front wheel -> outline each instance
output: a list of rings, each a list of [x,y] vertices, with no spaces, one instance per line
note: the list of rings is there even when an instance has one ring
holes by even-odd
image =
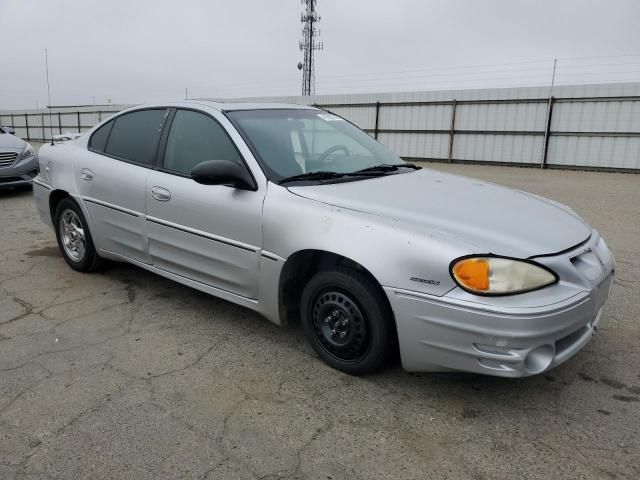
[[[362,375],[376,371],[383,367],[389,358],[393,349],[395,337],[394,323],[390,309],[379,286],[367,276],[358,271],[344,268],[339,268],[334,270],[320,272],[313,276],[304,288],[301,299],[301,319],[304,330],[313,348],[324,361],[334,368],[352,375]]]

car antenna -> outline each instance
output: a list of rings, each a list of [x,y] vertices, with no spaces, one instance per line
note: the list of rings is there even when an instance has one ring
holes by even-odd
[[[48,100],[49,118],[51,138],[51,145],[54,146],[53,130],[52,117],[51,105],[50,86],[49,78],[48,59],[48,52],[46,47],[45,50],[45,64],[46,74],[47,90]],[[43,137],[44,135],[44,124],[43,126]]]

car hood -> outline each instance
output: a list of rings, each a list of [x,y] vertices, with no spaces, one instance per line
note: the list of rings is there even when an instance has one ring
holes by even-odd
[[[14,150],[18,151],[23,150],[26,146],[26,142],[18,137],[10,134],[0,134],[0,149],[5,150]]]
[[[320,185],[289,187],[290,191],[302,197],[340,207],[384,217],[430,230],[435,230],[453,236],[476,247],[476,253],[490,253],[523,258],[559,252],[582,242],[590,236],[591,228],[578,216],[566,206],[531,194],[482,181],[427,169],[358,181]]]

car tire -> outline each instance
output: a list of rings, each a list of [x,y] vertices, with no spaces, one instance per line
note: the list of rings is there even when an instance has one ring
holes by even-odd
[[[344,268],[338,268],[334,270],[322,271],[314,275],[303,289],[300,308],[302,325],[309,341],[316,352],[326,363],[338,370],[353,375],[363,375],[380,370],[386,363],[394,350],[396,335],[392,312],[379,285],[368,276],[356,270]]]
[[[99,257],[95,248],[87,222],[82,211],[76,202],[70,198],[64,198],[58,204],[55,210],[54,217],[54,223],[57,241],[60,250],[66,262],[72,269],[82,272],[92,272],[100,269],[105,266],[106,261]]]

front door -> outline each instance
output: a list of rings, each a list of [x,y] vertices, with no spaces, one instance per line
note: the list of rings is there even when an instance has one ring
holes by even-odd
[[[77,186],[92,223],[94,240],[99,249],[114,253],[145,263],[150,263],[145,228],[145,190],[148,176],[154,164],[163,122],[168,114],[168,109],[148,109],[125,113],[108,122],[93,133],[89,141],[88,150],[74,160],[74,173]]]
[[[151,172],[147,181],[147,231],[150,254],[153,266],[244,297],[255,299],[258,294],[258,273],[262,232],[261,218],[264,190],[249,191],[221,185],[203,185],[197,183],[188,176],[195,165],[206,160],[229,160],[244,163],[239,151],[220,123],[210,115],[199,111],[178,109],[172,119],[158,171]]]

